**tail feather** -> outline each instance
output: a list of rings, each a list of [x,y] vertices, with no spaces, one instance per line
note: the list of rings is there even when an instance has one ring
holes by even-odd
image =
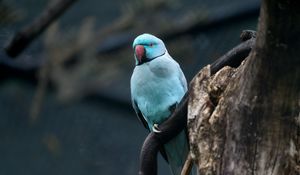
[[[189,151],[186,135],[185,131],[182,131],[181,133],[171,140],[171,141],[164,145],[165,150],[167,155],[169,164],[173,175],[180,175]]]

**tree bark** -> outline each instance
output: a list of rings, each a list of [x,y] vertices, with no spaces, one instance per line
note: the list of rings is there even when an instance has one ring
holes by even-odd
[[[226,67],[211,77],[209,66],[204,69],[192,80],[188,108],[188,124],[192,158],[196,164],[201,175],[210,174],[229,174],[246,175],[250,174],[295,175],[300,175],[300,34],[300,1],[286,0],[262,0],[257,39],[254,49],[245,62],[237,69]]]

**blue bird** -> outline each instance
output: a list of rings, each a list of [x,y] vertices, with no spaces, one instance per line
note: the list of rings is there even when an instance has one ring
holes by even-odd
[[[187,90],[187,84],[186,79],[179,65],[169,54],[162,40],[150,34],[141,34],[133,41],[134,56],[136,65],[131,78],[131,94],[133,107],[139,119],[148,130],[155,132],[159,132],[159,125],[168,118],[182,98]],[[183,166],[187,157],[189,149],[187,137],[185,131],[182,132],[165,145],[163,150],[160,151],[162,155],[170,165],[171,170],[174,175],[180,175]]]

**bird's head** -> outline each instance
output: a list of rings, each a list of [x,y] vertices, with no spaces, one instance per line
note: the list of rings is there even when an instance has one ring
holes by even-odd
[[[165,54],[166,52],[166,48],[162,40],[150,34],[142,34],[135,38],[134,42],[133,43],[134,54],[136,63],[136,65],[140,65],[146,62],[148,62],[156,58]]]

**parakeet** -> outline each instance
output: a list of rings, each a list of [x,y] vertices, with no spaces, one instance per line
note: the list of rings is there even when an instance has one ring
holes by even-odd
[[[142,34],[135,38],[133,44],[135,63],[135,68],[134,68],[130,83],[131,89],[131,95],[133,107],[139,119],[148,130],[155,132],[159,132],[159,125],[168,118],[182,98],[187,90],[187,84],[186,79],[179,65],[169,54],[162,40],[150,34]],[[182,132],[165,145],[163,150],[160,151],[170,166],[173,175],[180,175],[184,163],[188,154],[188,142],[186,132],[182,130]]]

